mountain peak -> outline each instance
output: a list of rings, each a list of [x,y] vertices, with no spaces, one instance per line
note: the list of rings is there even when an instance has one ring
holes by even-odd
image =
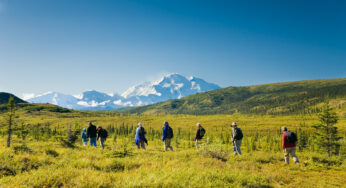
[[[209,83],[201,79],[192,76],[190,77],[186,77],[180,74],[176,73],[171,73],[164,76],[159,80],[151,82],[145,82],[141,84],[132,87],[125,91],[121,96],[127,98],[138,96],[144,96],[153,98],[158,97],[166,99],[164,100],[179,98],[187,96],[193,94],[197,92],[202,92],[221,88],[215,84]]]

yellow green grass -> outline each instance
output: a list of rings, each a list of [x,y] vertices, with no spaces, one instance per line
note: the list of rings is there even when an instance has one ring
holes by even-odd
[[[300,165],[292,164],[284,166],[282,152],[267,152],[259,151],[248,153],[244,152],[242,156],[229,155],[225,161],[203,154],[206,149],[216,148],[223,145],[214,145],[202,147],[198,152],[193,148],[177,149],[173,152],[164,152],[161,143],[151,141],[146,151],[138,150],[132,144],[128,143],[126,156],[124,156],[124,142],[131,141],[125,138],[114,143],[110,139],[105,149],[86,147],[79,145],[75,148],[64,148],[55,142],[31,142],[27,144],[28,150],[15,150],[14,147],[8,149],[1,145],[0,153],[1,167],[11,169],[15,175],[4,176],[0,180],[0,184],[4,187],[56,187],[60,186],[67,187],[123,187],[142,186],[185,187],[222,187],[226,186],[237,187],[333,187],[344,186],[346,174],[345,169],[345,162],[339,157],[328,158],[316,153],[303,152],[297,154],[301,161]]]
[[[178,144],[173,140],[174,152],[163,152],[163,144],[158,137],[150,137],[146,151],[138,150],[134,144],[134,135],[118,136],[115,140],[113,133],[107,140],[105,149],[82,146],[80,138],[77,142],[75,148],[65,148],[54,137],[46,139],[36,140],[30,136],[23,140],[15,135],[10,149],[5,147],[6,140],[5,129],[2,125],[2,136],[0,136],[0,187],[136,187],[140,186],[149,187],[341,187],[345,186],[346,173],[345,152],[344,143],[342,146],[340,155],[329,158],[324,154],[309,149],[298,151],[297,155],[302,163],[297,164],[284,165],[283,154],[278,143],[271,145],[265,145],[264,136],[268,135],[276,139],[280,139],[277,134],[280,127],[284,125],[293,130],[300,128],[304,130],[313,131],[310,125],[318,122],[316,116],[303,116],[299,115],[283,116],[267,116],[234,114],[228,115],[195,116],[189,115],[150,115],[146,116],[120,115],[96,112],[63,114],[44,112],[38,114],[32,113],[28,114],[19,111],[17,125],[42,124],[47,124],[51,127],[59,127],[63,132],[69,124],[77,125],[81,128],[87,126],[87,122],[91,121],[106,128],[113,126],[118,127],[124,124],[134,127],[140,120],[147,129],[161,130],[163,121],[169,121],[176,134],[179,127],[186,134],[191,133],[193,138],[196,123],[200,121],[207,131],[202,146],[198,151],[194,148],[192,140],[181,137]],[[258,144],[262,145],[256,149],[249,149],[249,143],[244,140],[242,146],[243,156],[236,156],[232,155],[232,145],[223,143],[223,140],[218,136],[222,133],[230,133],[229,123],[236,120],[244,133],[244,139],[250,138],[250,142],[257,133],[263,138]],[[337,126],[341,136],[345,135],[346,126],[345,121],[345,116],[341,115]]]

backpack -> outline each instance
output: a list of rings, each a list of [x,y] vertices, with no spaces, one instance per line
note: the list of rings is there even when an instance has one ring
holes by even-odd
[[[87,135],[85,131],[85,134],[83,131],[82,136],[82,138],[85,139],[87,139]]]
[[[105,129],[101,129],[100,135],[102,136],[100,137],[107,138],[108,137],[108,133]]]
[[[202,127],[199,133],[200,138],[203,138],[204,134],[205,136],[206,130]]]
[[[294,132],[286,131],[286,138],[289,144],[290,143],[294,143],[298,141],[297,136]]]
[[[173,129],[170,127],[168,127],[167,134],[167,136],[165,137],[169,138],[173,138],[174,134],[173,136]]]
[[[235,128],[235,135],[234,139],[237,140],[241,140],[243,138],[243,134],[240,128]]]
[[[141,137],[145,136],[146,132],[144,128],[142,127],[140,127],[139,134],[140,138]]]

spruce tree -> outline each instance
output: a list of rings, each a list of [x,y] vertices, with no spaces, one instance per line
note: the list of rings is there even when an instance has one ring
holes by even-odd
[[[11,143],[12,128],[14,124],[15,114],[15,102],[13,96],[10,96],[8,104],[8,113],[7,117],[8,125],[8,134],[7,143],[7,147],[10,147]]]
[[[320,123],[313,126],[316,130],[314,137],[319,149],[324,152],[327,152],[329,158],[332,154],[338,154],[339,152],[340,145],[337,141],[342,138],[337,136],[339,135],[338,134],[337,127],[333,126],[338,122],[338,118],[335,112],[332,112],[331,109],[327,103],[323,111],[318,115],[319,117]]]

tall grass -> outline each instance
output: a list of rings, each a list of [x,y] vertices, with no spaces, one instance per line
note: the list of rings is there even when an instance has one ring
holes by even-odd
[[[34,115],[20,114],[21,123],[17,123],[18,129],[14,132],[12,148],[5,148],[5,129],[1,129],[0,138],[0,187],[133,187],[140,186],[163,187],[338,187],[343,186],[346,175],[345,150],[345,139],[341,140],[342,144],[340,155],[328,158],[325,154],[318,152],[311,136],[313,132],[309,125],[318,120],[314,117],[304,118],[305,126],[301,125],[300,119],[294,116],[278,116],[234,115],[192,116],[187,115],[147,116],[129,116],[121,115],[107,116],[97,115],[87,117],[80,116],[72,117],[56,117],[49,114]],[[110,135],[106,142],[106,149],[82,146],[80,138],[76,141],[75,148],[67,147],[59,142],[60,138],[66,139],[70,135],[86,126],[91,119],[96,125],[101,125],[109,131]],[[291,164],[285,166],[282,152],[280,127],[284,125],[298,133],[299,141],[297,154],[301,162],[299,165]],[[230,129],[229,124],[233,121],[237,121],[244,134],[242,148],[243,156],[234,156],[230,139]],[[165,120],[169,121],[175,132],[175,137],[172,142],[175,152],[163,152],[163,144],[161,140],[162,124]],[[143,122],[148,134],[149,145],[146,151],[136,149],[134,142],[135,125],[139,121]],[[196,150],[193,140],[196,122],[201,122],[207,131],[203,139],[201,148]],[[341,135],[345,135],[345,119],[343,116],[338,125]]]

